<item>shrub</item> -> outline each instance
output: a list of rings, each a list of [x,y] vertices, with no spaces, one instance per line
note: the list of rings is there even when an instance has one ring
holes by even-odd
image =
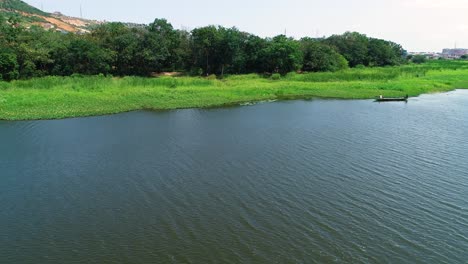
[[[427,57],[423,55],[415,55],[414,57],[413,55],[412,61],[413,63],[420,64],[425,63],[427,61]]]
[[[214,74],[212,74],[208,76],[207,75],[206,79],[211,80],[216,80],[217,78],[218,77]]]
[[[274,73],[276,74],[272,74],[270,78],[273,80],[280,80],[281,79],[281,75],[278,73]]]
[[[189,73],[189,75],[194,76],[201,76],[203,74],[203,70],[200,68],[192,68]]]

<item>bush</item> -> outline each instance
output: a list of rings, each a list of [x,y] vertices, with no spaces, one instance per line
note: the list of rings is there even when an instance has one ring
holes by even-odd
[[[307,72],[315,72],[330,71],[334,72],[348,68],[348,61],[331,47],[313,40],[305,38],[301,41],[302,45],[303,57],[302,71]]]
[[[212,74],[208,76],[207,75],[206,79],[211,80],[216,80],[217,78],[218,77],[214,74]]]
[[[278,73],[274,73],[276,74],[272,74],[270,78],[273,80],[280,80],[281,79],[281,75]]]
[[[75,78],[84,78],[85,76],[85,75],[77,73],[73,73],[70,77]]]
[[[415,55],[414,57],[413,55],[412,61],[413,63],[420,64],[425,63],[427,61],[427,57],[424,55]]]
[[[203,70],[200,68],[192,68],[189,73],[189,75],[194,76],[201,76],[203,74]]]

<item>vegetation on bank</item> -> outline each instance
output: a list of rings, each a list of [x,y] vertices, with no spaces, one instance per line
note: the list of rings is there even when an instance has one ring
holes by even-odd
[[[316,97],[357,99],[374,98],[381,94],[385,96],[401,96],[406,95],[415,96],[424,93],[448,91],[457,88],[468,88],[468,63],[463,61],[435,61],[425,64],[394,67],[351,69],[334,72],[309,73],[305,74],[291,73],[277,78],[267,77],[256,74],[226,76],[220,79],[215,76],[205,77],[162,77],[156,78],[134,77],[86,76],[76,75],[68,77],[59,77],[53,76],[8,82],[0,82],[0,119],[7,120],[50,119],[109,114],[142,109],[162,110],[167,109],[207,107],[234,105],[252,101],[310,98]]]
[[[463,61],[441,61],[424,63],[419,57],[409,59],[401,46],[393,42],[374,38],[355,32],[349,32],[324,38],[303,38],[298,40],[282,35],[270,38],[264,38],[232,28],[213,26],[196,28],[191,31],[177,30],[164,19],[157,19],[151,24],[140,27],[130,27],[120,23],[105,23],[94,28],[87,34],[62,33],[33,26],[26,29],[12,10],[23,10],[29,7],[20,1],[14,0],[1,1],[6,12],[0,12],[0,120],[49,119],[97,115],[144,109],[168,109],[223,106],[255,101],[315,97],[342,98],[372,98],[381,94],[385,96],[414,96],[428,92],[446,91],[455,88],[468,87],[468,65]],[[183,77],[147,78],[161,72],[181,72]]]
[[[406,53],[401,46],[393,42],[374,38],[355,32],[350,32],[325,38],[312,38],[306,37],[298,40],[282,35],[269,38],[263,38],[237,29],[218,26],[205,26],[188,31],[175,29],[166,19],[157,19],[148,25],[139,27],[130,27],[122,23],[105,23],[94,28],[87,34],[64,33],[51,30],[45,30],[38,26],[24,27],[20,20],[27,18],[0,12],[0,78],[7,81],[48,76],[69,76],[73,74],[94,75],[100,74],[118,76],[148,76],[162,72],[183,72],[192,76],[205,76],[213,74],[220,76],[227,74],[285,74],[295,71],[309,72],[338,71],[351,67],[376,66],[392,66],[404,64]],[[23,3],[17,0],[4,3]]]

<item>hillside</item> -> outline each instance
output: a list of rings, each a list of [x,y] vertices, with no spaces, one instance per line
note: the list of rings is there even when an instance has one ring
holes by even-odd
[[[40,10],[20,0],[0,0],[0,15],[9,16],[18,16],[21,18],[21,22],[25,27],[29,27],[33,25],[40,26],[46,29],[68,32],[87,32],[89,28],[95,25],[103,23],[99,21],[66,16],[59,12],[49,13]]]

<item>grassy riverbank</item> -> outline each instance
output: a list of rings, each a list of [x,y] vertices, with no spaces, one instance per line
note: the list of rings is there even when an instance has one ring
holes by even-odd
[[[371,99],[381,94],[385,96],[401,96],[406,95],[415,96],[426,93],[449,91],[455,88],[468,88],[468,62],[454,61],[452,62],[433,62],[418,66],[414,65],[385,68],[354,69],[333,73],[290,74],[278,80],[251,75],[228,76],[221,80],[207,78],[187,77],[176,77],[148,78],[132,77],[116,78],[99,76],[77,77],[49,77],[9,82],[0,82],[0,119],[7,120],[51,119],[108,114],[143,109],[152,109],[156,110],[222,106],[254,101],[314,97],[353,99]]]

